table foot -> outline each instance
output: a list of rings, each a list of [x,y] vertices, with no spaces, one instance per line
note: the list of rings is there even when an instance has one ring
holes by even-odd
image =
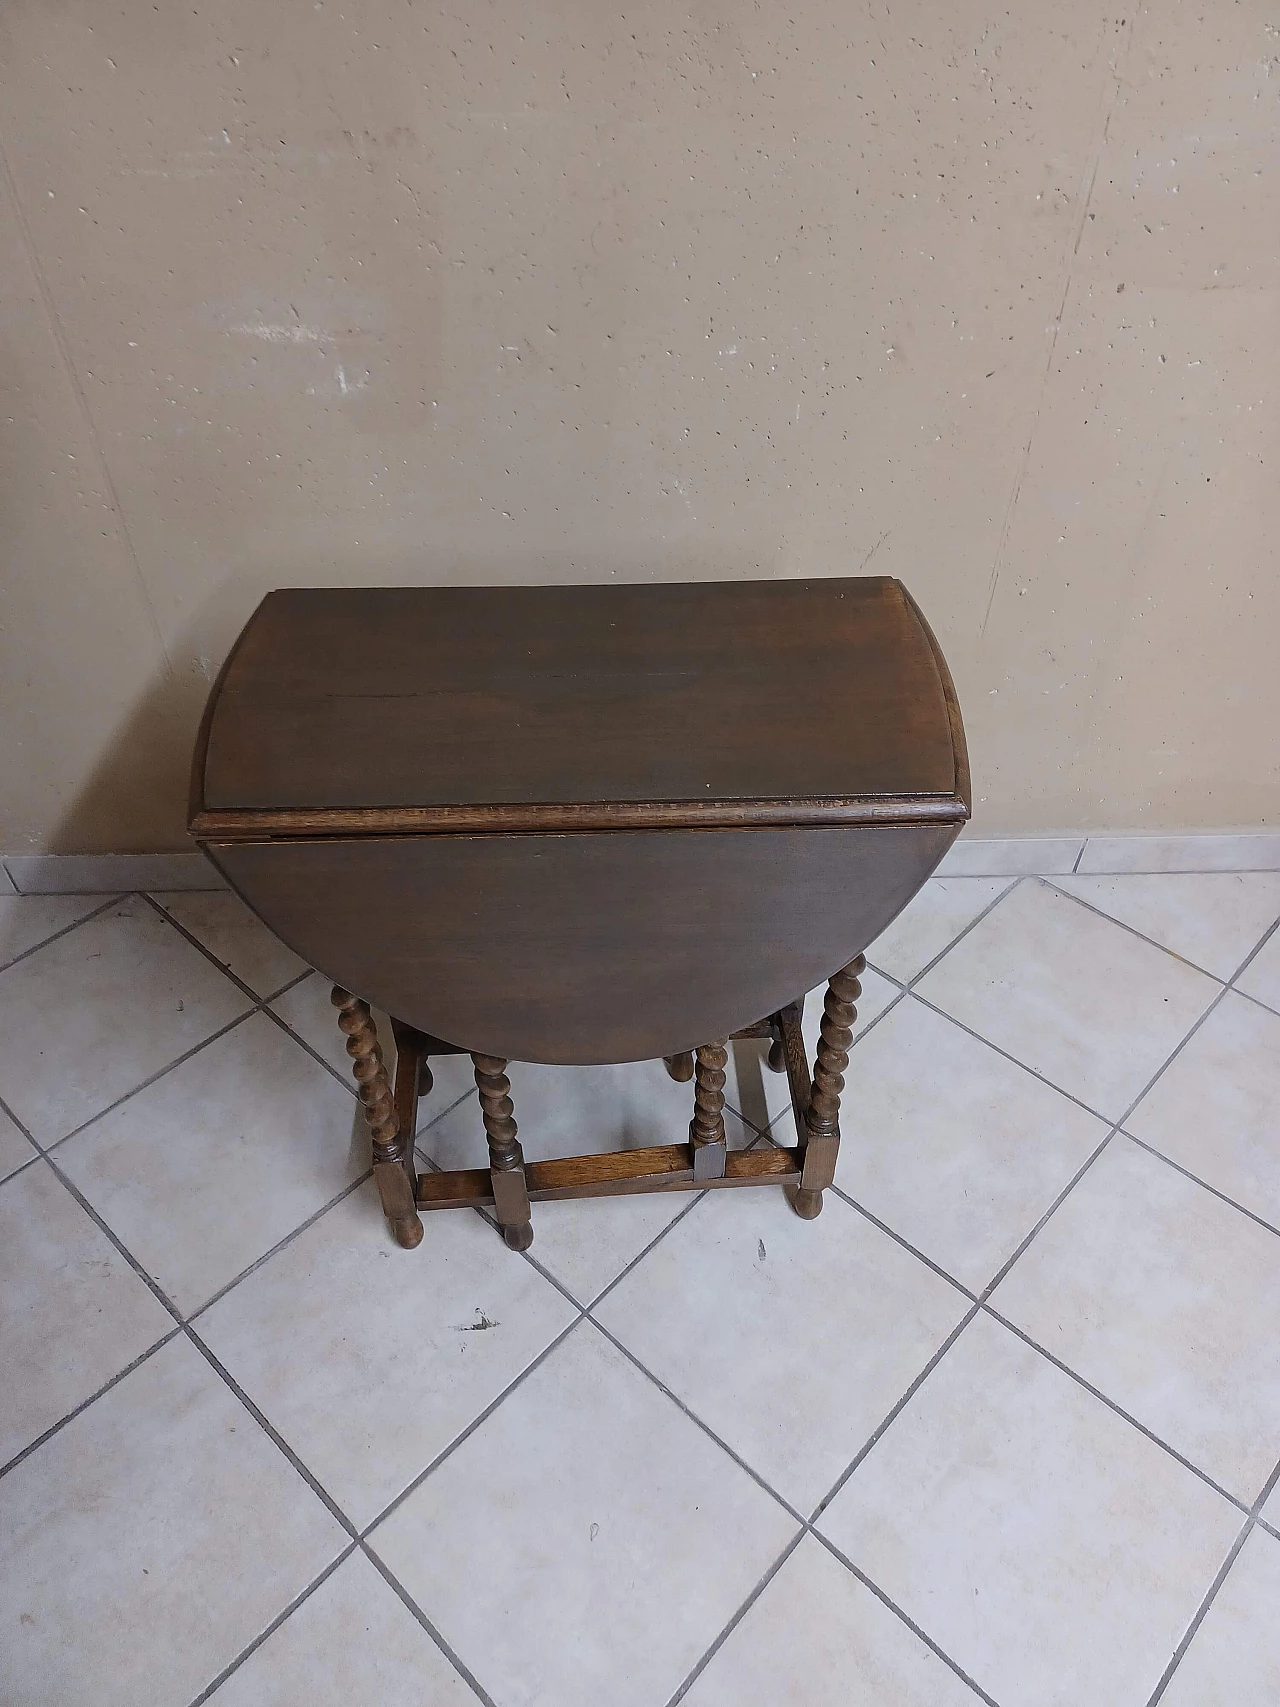
[[[823,1206],[823,1192],[800,1187],[796,1192],[793,1199],[793,1208],[800,1217],[807,1220],[813,1220],[820,1214]]]
[[[412,1249],[421,1243],[423,1236],[423,1227],[421,1219],[416,1214],[411,1218],[405,1218],[391,1223],[392,1231],[397,1243],[403,1248]]]
[[[780,1039],[775,1039],[770,1046],[767,1057],[767,1066],[773,1073],[780,1074],[786,1071],[786,1059],[784,1047]]]
[[[686,1083],[693,1079],[695,1069],[693,1053],[686,1051],[670,1056],[664,1057],[664,1064],[669,1075],[675,1082]]]
[[[530,1221],[520,1226],[507,1225],[502,1227],[503,1240],[512,1251],[523,1251],[529,1249],[533,1242],[533,1229]]]

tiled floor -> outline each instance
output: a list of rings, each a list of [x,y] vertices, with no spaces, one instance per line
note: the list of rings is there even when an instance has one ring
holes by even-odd
[[[1280,1702],[1280,886],[1275,873],[1176,874],[936,880],[869,954],[836,1186],[813,1224],[768,1190],[536,1206],[532,1252],[510,1254],[479,1214],[431,1216],[415,1253],[389,1242],[368,1174],[366,1144],[325,986],[226,895],[3,898],[0,911],[0,1701],[7,1707],[491,1704],[495,1707],[962,1707],[1219,1707]],[[674,1140],[688,1122],[690,1091],[647,1063],[603,1070],[513,1066],[513,1096],[530,1156]],[[424,1161],[466,1166],[485,1154],[469,1069],[443,1060],[417,1138]],[[782,1086],[745,1043],[730,1066],[731,1143],[789,1141]]]

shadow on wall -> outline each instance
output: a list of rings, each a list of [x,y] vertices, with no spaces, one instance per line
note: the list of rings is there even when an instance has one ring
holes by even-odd
[[[49,837],[48,846],[56,852],[141,852],[184,851],[192,846],[185,834],[186,806],[192,747],[203,701],[202,680],[168,671],[153,677],[125,720],[114,730],[87,779]]]
[[[206,700],[226,654],[265,593],[276,587],[365,585],[374,586],[572,584],[758,579],[769,576],[771,568],[756,558],[699,556],[696,560],[673,563],[656,543],[652,558],[619,563],[618,553],[604,546],[595,562],[577,554],[554,560],[542,553],[495,562],[494,557],[457,559],[447,564],[397,561],[347,566],[329,564],[307,571],[264,578],[243,574],[229,579],[171,645],[172,668],[152,678],[126,718],[111,735],[87,779],[46,843],[55,852],[140,852],[187,851],[193,846],[185,832],[192,752]]]

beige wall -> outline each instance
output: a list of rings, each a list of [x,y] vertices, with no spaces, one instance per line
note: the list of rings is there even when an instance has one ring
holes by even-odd
[[[1280,13],[1273,4],[1106,6],[1091,0],[763,2],[314,0],[8,0],[1,25],[0,551],[3,555],[0,849],[143,849],[181,846],[187,753],[211,672],[264,588],[294,583],[672,578],[894,572],[912,587],[949,653],[969,727],[980,833],[1059,828],[1197,828],[1275,823],[1280,715],[1277,434],[1280,405]]]

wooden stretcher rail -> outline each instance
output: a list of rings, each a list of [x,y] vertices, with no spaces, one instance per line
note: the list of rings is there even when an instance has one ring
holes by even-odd
[[[695,1181],[691,1145],[680,1144],[525,1163],[529,1201],[550,1201],[663,1190],[690,1190],[799,1180],[802,1161],[796,1148],[729,1152],[724,1178]],[[418,1179],[417,1206],[420,1211],[448,1208],[491,1207],[494,1200],[490,1170],[482,1168],[423,1174]]]

